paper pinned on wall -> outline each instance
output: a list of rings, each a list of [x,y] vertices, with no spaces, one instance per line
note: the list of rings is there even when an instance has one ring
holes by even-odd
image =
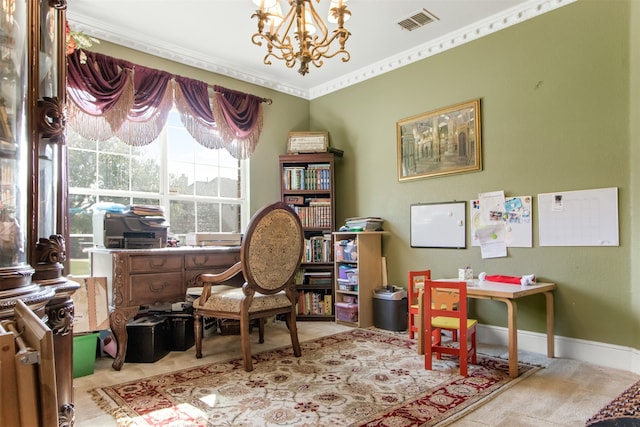
[[[483,259],[488,258],[506,257],[507,255],[504,230],[504,226],[500,224],[501,225],[490,225],[481,228],[477,231],[481,249],[481,255]]]
[[[497,225],[502,224],[502,220],[505,210],[505,200],[504,191],[492,191],[494,192],[479,193],[480,207],[480,226]]]

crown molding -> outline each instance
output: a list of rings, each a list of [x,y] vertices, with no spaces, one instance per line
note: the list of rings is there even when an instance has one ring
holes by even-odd
[[[158,44],[156,39],[137,34],[119,34],[123,31],[102,21],[82,15],[75,15],[69,12],[68,19],[73,25],[75,31],[79,31],[92,37],[175,62],[212,72],[302,98],[308,98],[308,90],[284,85],[267,77],[252,72],[240,70],[232,65],[224,62],[219,58],[202,58],[202,54],[177,45]]]
[[[76,15],[70,10],[67,15],[69,21],[73,23],[75,29],[96,38],[127,47],[159,57],[229,77],[294,96],[310,100],[332,93],[419,61],[520,23],[579,0],[531,0],[506,11],[419,46],[362,68],[321,85],[308,89],[283,84],[264,75],[247,70],[241,70],[236,66],[226,63],[218,58],[202,58],[201,54],[176,45],[157,44],[156,40],[139,35],[118,35],[122,29],[113,28],[104,22],[83,16]]]

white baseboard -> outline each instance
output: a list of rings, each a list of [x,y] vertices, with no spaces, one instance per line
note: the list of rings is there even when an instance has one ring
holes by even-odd
[[[640,350],[634,348],[559,336],[555,336],[554,342],[555,352],[555,357],[572,359],[607,367],[630,371],[636,374],[640,373]],[[546,355],[547,351],[547,334],[518,330],[518,349],[530,352]],[[508,332],[507,328],[488,325],[478,325],[478,341],[482,343],[508,346]]]

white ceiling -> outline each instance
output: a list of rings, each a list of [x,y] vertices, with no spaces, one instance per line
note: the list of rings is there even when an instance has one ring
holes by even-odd
[[[527,20],[578,0],[351,0],[347,4],[353,15],[345,26],[352,33],[345,47],[351,53],[351,60],[345,64],[337,57],[326,60],[320,69],[310,65],[310,72],[304,76],[298,74],[297,67],[287,68],[283,61],[274,60],[272,65],[266,65],[262,62],[267,49],[252,44],[251,37],[257,30],[256,20],[251,18],[256,8],[251,0],[68,0],[67,15],[71,28],[97,38],[172,60],[308,99],[312,99],[403,66]],[[439,19],[413,31],[402,30],[398,22],[423,8]],[[320,16],[326,17],[330,0],[321,0],[319,5],[313,1]],[[286,14],[286,1],[281,1]]]

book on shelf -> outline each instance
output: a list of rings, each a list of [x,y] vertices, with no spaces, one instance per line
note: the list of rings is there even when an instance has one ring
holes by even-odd
[[[296,311],[298,315],[331,315],[333,311],[332,308],[332,295],[318,292],[306,292],[300,291],[298,295],[298,302]]]
[[[304,262],[315,263],[313,262],[322,263],[328,263],[332,261],[332,252],[331,235],[327,234],[308,237],[310,238],[305,239],[305,251]]]
[[[334,314],[333,313],[333,308],[332,295],[330,294],[325,294],[324,297],[325,310],[325,314],[330,315]]]
[[[308,206],[330,206],[332,202],[332,198],[307,198],[306,201],[308,204]]]
[[[330,189],[331,183],[331,170],[329,164],[308,164],[307,167],[301,166],[283,166],[283,180],[285,189],[290,190],[326,190]]]
[[[288,190],[304,190],[304,174],[305,168],[300,166],[287,166],[283,168],[283,180],[284,188]]]
[[[332,273],[328,271],[315,271],[311,272],[307,271],[305,274],[304,283],[311,285],[328,285],[332,284]]]
[[[310,277],[308,283],[310,285],[331,285],[332,281],[331,277],[326,278],[322,277]]]

